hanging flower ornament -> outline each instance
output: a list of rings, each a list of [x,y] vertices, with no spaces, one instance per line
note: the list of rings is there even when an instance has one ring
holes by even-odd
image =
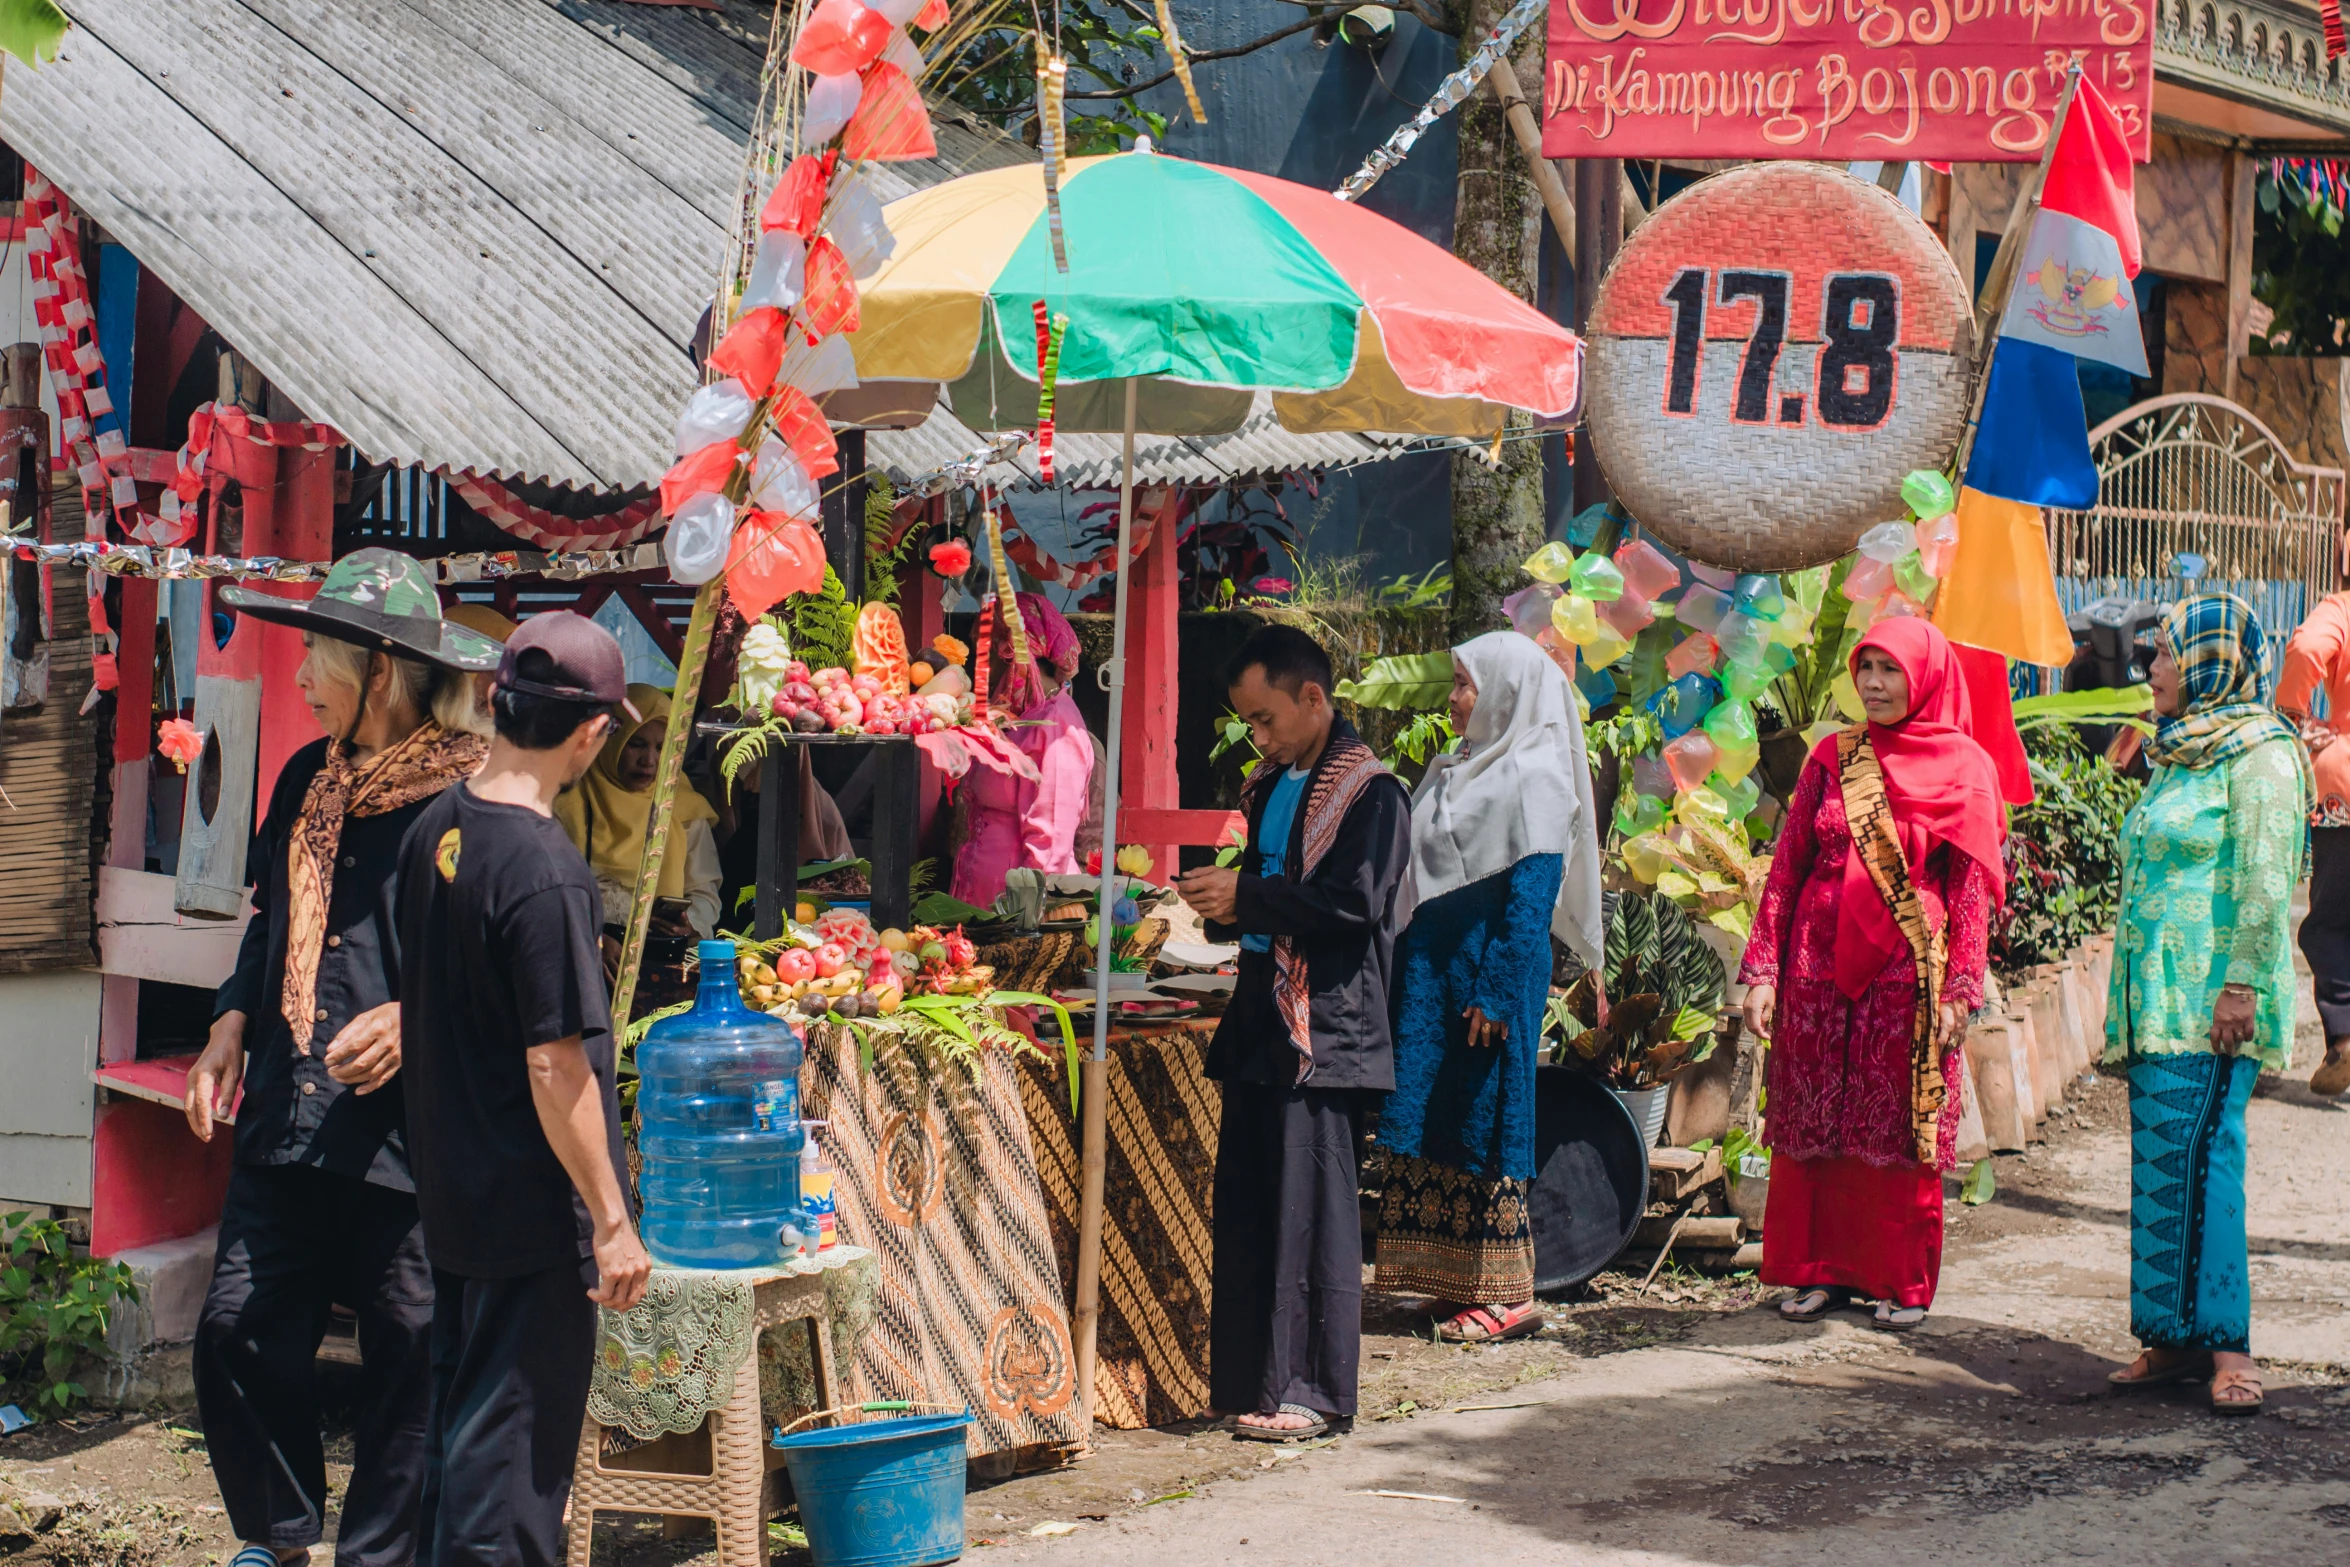
[[[969,572],[974,560],[974,554],[970,544],[959,539],[949,539],[931,547],[928,553],[928,561],[933,572],[942,578],[959,579]]]
[[[199,758],[204,748],[204,736],[190,721],[174,717],[165,720],[159,725],[157,751],[174,763],[181,774],[185,774],[189,765]]]
[[[798,130],[799,149],[759,209],[757,235],[724,331],[707,362],[721,379],[693,394],[678,423],[677,461],[660,486],[672,573],[680,582],[701,583],[723,573],[729,598],[753,622],[786,595],[819,590],[826,564],[818,521],[823,479],[840,472],[835,440],[816,398],[856,382],[854,355],[844,338],[858,326],[858,279],[876,272],[895,249],[878,198],[859,165],[936,156],[935,138],[916,82],[924,62],[905,29],[937,30],[949,20],[945,0],[818,0],[793,41],[789,60],[808,75]]]

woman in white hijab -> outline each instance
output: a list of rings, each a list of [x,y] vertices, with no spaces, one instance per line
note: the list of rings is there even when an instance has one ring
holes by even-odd
[[[1388,1164],[1378,1230],[1375,1288],[1438,1300],[1439,1336],[1450,1342],[1487,1342],[1540,1331],[1527,1196],[1534,1174],[1534,1074],[1556,935],[1587,967],[1599,963],[1602,941],[1599,847],[1582,724],[1566,677],[1543,649],[1515,631],[1499,631],[1455,648],[1451,714],[1461,744],[1432,763],[1413,800],[1411,868],[1400,897],[1395,999],[1396,1086],[1377,1133]]]

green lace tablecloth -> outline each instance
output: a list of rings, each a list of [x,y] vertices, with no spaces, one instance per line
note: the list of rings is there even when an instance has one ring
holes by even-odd
[[[626,1314],[599,1310],[599,1344],[587,1412],[613,1436],[648,1441],[667,1433],[690,1433],[731,1400],[753,1330],[755,1293],[761,1283],[821,1273],[826,1291],[822,1319],[832,1336],[833,1360],[843,1376],[853,1364],[858,1340],[874,1321],[878,1271],[872,1252],[842,1245],[787,1265],[733,1270],[684,1269],[655,1265],[643,1300]],[[770,1422],[815,1406],[815,1380],[805,1332],[799,1322],[786,1322],[761,1333],[757,1352],[763,1412]]]

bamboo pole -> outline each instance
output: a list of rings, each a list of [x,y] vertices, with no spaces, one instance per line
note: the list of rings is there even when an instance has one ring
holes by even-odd
[[[658,762],[653,798],[622,951],[612,1009],[615,1040],[625,1038],[653,904],[658,889],[675,796],[691,734],[723,579],[720,575],[703,584],[697,594],[681,650],[668,728]]]
[[[1566,256],[1574,256],[1576,241],[1576,212],[1554,164],[1542,154],[1540,126],[1531,107],[1525,98],[1507,55],[1497,54],[1484,80],[1487,88],[1501,105],[1510,128],[1525,157],[1531,176]]]
[[[1101,872],[1096,923],[1096,983],[1093,1051],[1081,1069],[1081,1163],[1079,1240],[1073,1317],[1080,1430],[1088,1445],[1093,1424],[1106,1156],[1106,1065],[1111,967],[1116,938],[1113,919],[1124,689],[1124,657],[1131,569],[1134,451],[1138,413],[1138,380],[1126,378],[1118,535],[1113,558],[1116,568],[1111,656],[1105,668],[1108,706]]]

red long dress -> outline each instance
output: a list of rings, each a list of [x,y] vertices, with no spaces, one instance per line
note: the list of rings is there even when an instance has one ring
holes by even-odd
[[[1909,1120],[1911,1031],[1919,981],[1909,953],[1897,953],[1855,1002],[1835,982],[1835,944],[1844,865],[1853,848],[1840,790],[1826,767],[1815,759],[1804,766],[1753,927],[1740,979],[1777,987],[1775,1031],[1767,1057],[1766,1131],[1773,1154],[1761,1276],[1766,1283],[1797,1287],[1842,1287],[1904,1307],[1930,1305],[1937,1282],[1943,1231],[1942,1173],[1952,1167],[1962,1091],[1963,1051],[1951,1051],[1942,1065],[1948,1090],[1933,1167],[1919,1164]],[[1949,929],[1944,999],[1970,1011],[1982,1001],[1988,921],[1995,890],[1991,875],[1969,858],[1941,844],[1915,879],[1929,922]]]

